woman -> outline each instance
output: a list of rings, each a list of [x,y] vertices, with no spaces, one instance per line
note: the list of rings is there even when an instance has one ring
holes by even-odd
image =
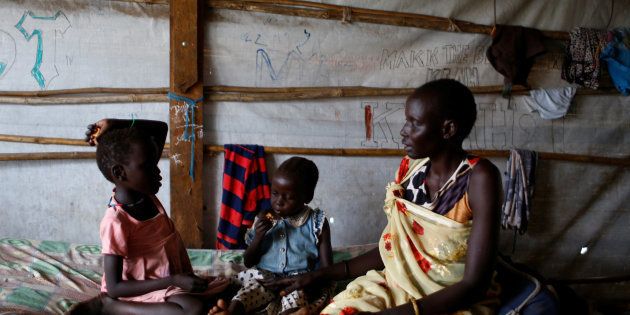
[[[385,314],[437,314],[470,311],[474,313],[492,313],[498,304],[493,284],[494,267],[497,254],[502,189],[500,173],[492,163],[485,159],[469,155],[462,149],[462,143],[473,127],[476,117],[476,105],[471,91],[459,82],[447,78],[424,84],[408,97],[405,107],[406,122],[400,133],[407,155],[402,161],[394,182],[388,185],[384,208],[389,221],[379,240],[379,247],[363,255],[296,278],[273,282],[266,285],[281,287],[286,293],[318,281],[351,279],[359,276],[323,310],[321,314],[356,314],[362,312],[377,312]]]

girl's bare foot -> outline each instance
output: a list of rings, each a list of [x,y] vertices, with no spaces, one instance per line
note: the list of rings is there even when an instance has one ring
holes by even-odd
[[[219,299],[214,307],[208,311],[208,315],[218,314],[219,315],[229,315],[230,313],[228,310],[228,306],[224,300],[223,299]]]

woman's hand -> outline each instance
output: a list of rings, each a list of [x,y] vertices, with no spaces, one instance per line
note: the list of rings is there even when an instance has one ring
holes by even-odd
[[[114,125],[114,121],[111,119],[102,119],[92,124],[88,125],[87,128],[85,140],[90,146],[94,146],[98,144],[98,138],[101,136]]]
[[[207,289],[208,285],[208,280],[198,277],[193,274],[177,274],[170,277],[173,285],[178,287],[186,291],[191,292],[201,292]]]
[[[290,277],[279,279],[259,280],[260,283],[265,287],[277,292],[278,291],[281,296],[284,296],[291,292],[296,290],[305,288],[317,282],[320,278],[319,273],[315,272],[311,272],[292,277]]]

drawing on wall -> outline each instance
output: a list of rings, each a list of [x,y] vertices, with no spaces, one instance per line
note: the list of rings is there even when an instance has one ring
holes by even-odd
[[[18,21],[15,27],[24,37],[29,43],[34,37],[37,41],[36,45],[35,60],[31,73],[41,90],[45,89],[55,77],[59,75],[58,69],[56,61],[57,39],[62,36],[71,26],[67,17],[61,10],[51,16],[39,16],[30,11],[26,11]]]
[[[262,34],[257,34],[250,37],[249,33],[242,34],[241,39],[246,42],[255,45],[256,49],[255,70],[255,81],[256,86],[270,85],[275,85],[281,82],[291,81],[294,84],[301,82],[316,82],[320,75],[320,69],[323,63],[318,44],[311,40],[311,34],[308,30],[304,29],[298,39],[294,41],[294,34],[288,33],[277,33],[270,36]]]
[[[404,103],[398,103],[386,102],[383,106],[379,106],[379,102],[362,102],[361,105],[364,114],[365,134],[365,140],[360,142],[362,147],[374,147],[401,148],[400,137],[399,133],[400,129],[398,125],[402,118],[397,116],[404,112]],[[389,121],[395,122],[394,127]],[[397,117],[391,117],[395,114]]]
[[[9,72],[15,60],[17,51],[15,41],[13,37],[8,33],[4,31],[0,30],[0,80]]]

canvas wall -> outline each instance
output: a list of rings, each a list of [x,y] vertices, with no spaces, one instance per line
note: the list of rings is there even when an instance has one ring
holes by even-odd
[[[427,81],[444,77],[455,78],[472,87],[502,84],[502,79],[484,57],[491,38],[485,35],[452,33],[391,26],[319,20],[225,10],[209,10],[205,31],[203,76],[205,84],[262,87],[329,86],[416,87]],[[168,6],[101,1],[13,1],[0,4],[0,90],[50,90],[89,87],[168,87]],[[513,256],[550,276],[578,277],[628,273],[630,207],[630,174],[626,168],[592,164],[542,160],[539,165],[530,227],[526,235],[518,236]],[[205,144],[248,143],[272,146],[330,148],[400,148],[399,132],[403,121],[404,97],[364,97],[320,100],[247,103],[207,102],[204,106],[203,140]],[[113,186],[101,177],[93,160],[0,162],[1,179],[0,236],[98,243],[98,224]],[[478,120],[465,146],[470,149],[505,150],[514,147],[547,152],[623,157],[630,152],[630,99],[617,94],[577,96],[567,116],[559,120],[544,120],[524,106],[525,96],[515,96],[509,101],[498,95],[476,95]],[[375,242],[386,221],[381,209],[384,190],[399,162],[399,158],[309,156],[320,168],[320,180],[312,205],[326,210],[331,220],[333,246]],[[0,104],[0,133],[52,137],[81,138],[87,124],[103,117],[158,119],[168,121],[167,103],[32,106]],[[600,1],[556,2],[511,0],[498,3],[497,22],[568,32],[573,26],[605,27],[611,11]],[[337,1],[342,4],[455,18],[482,24],[494,23],[492,1]],[[204,157],[204,215],[205,245],[213,246],[220,199],[223,156],[219,154]],[[568,85],[560,79],[563,43],[548,41],[548,53],[536,63],[528,81],[534,87],[556,87]],[[89,148],[0,142],[0,153],[93,150]],[[628,25],[630,6],[616,5],[611,27]],[[502,252],[512,253],[513,232],[502,232]],[[373,111],[372,138],[366,138],[365,107]],[[271,171],[289,155],[269,155],[266,161]],[[628,289],[608,286],[596,289],[613,296]],[[158,196],[167,207],[170,201],[168,185],[164,185]],[[168,182],[168,159],[160,162],[164,182]],[[506,159],[496,157],[492,161],[504,171]],[[590,248],[585,255],[579,253],[583,246]]]

